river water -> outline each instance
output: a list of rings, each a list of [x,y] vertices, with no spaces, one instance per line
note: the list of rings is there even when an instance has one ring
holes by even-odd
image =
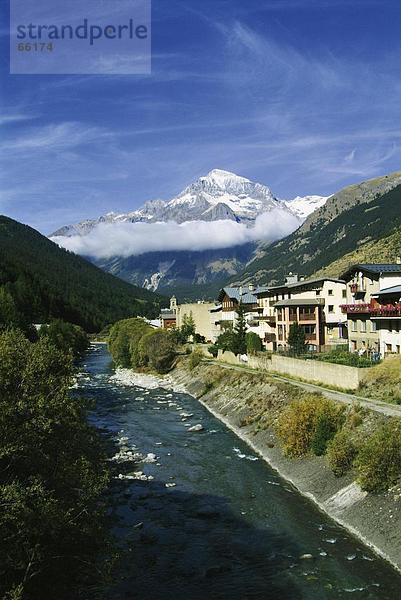
[[[109,436],[129,438],[126,443],[136,451],[157,454],[157,463],[139,465],[136,469],[154,477],[151,481],[114,480],[111,491],[114,530],[123,551],[120,567],[121,579],[108,591],[107,599],[177,600],[220,599],[232,600],[342,598],[395,599],[400,597],[401,577],[390,567],[301,496],[193,397],[166,389],[121,384],[112,379],[114,373],[106,346],[93,347],[85,362],[78,390],[96,401],[90,420]],[[203,432],[189,432],[187,424],[204,426]],[[182,421],[181,412],[194,415],[186,421]]]

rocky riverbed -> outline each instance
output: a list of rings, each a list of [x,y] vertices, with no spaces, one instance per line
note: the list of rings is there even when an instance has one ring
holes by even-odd
[[[398,574],[357,540],[320,511],[266,463],[260,455],[222,423],[221,417],[227,418],[235,404],[222,408],[218,419],[191,395],[182,390],[187,383],[217,414],[217,393],[214,401],[200,373],[186,374],[179,369],[167,380],[152,379],[140,380],[130,373],[114,372],[105,347],[99,347],[88,356],[77,389],[96,402],[91,421],[103,431],[110,443],[110,457],[115,475],[110,492],[110,512],[121,553],[116,581],[108,590],[107,599],[144,598],[148,600],[183,599],[311,599],[355,597],[366,598],[396,598],[401,580]],[[232,388],[233,398],[240,391]]]

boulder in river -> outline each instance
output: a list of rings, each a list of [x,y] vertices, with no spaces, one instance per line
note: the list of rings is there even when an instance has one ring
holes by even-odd
[[[188,429],[189,432],[199,432],[204,430],[204,429],[203,425],[199,424],[197,424],[189,428]]]

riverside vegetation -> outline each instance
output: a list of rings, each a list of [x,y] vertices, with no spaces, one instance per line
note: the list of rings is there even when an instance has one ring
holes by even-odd
[[[108,544],[108,539],[102,495],[108,484],[109,473],[102,444],[96,430],[88,425],[86,418],[88,406],[84,400],[70,395],[74,372],[73,359],[83,353],[88,343],[85,333],[75,326],[60,322],[55,322],[44,328],[35,342],[29,341],[21,331],[9,328],[0,334],[0,596],[8,600],[55,598],[59,600],[94,597],[107,570],[103,557]]]
[[[385,491],[398,483],[401,479],[401,419],[394,417],[388,417],[361,407],[357,402],[349,406],[337,403],[318,394],[312,394],[291,385],[271,379],[266,374],[241,372],[205,364],[192,365],[190,357],[183,359],[180,368],[190,369],[193,378],[200,378],[204,386],[204,396],[216,389],[231,389],[234,396],[241,395],[242,387],[244,398],[243,405],[244,415],[241,421],[241,426],[252,426],[255,434],[264,431],[274,431],[278,442],[286,456],[295,459],[311,456],[322,456],[337,478],[348,474],[353,475],[363,490],[375,493]],[[248,392],[249,385],[254,391],[250,399]]]

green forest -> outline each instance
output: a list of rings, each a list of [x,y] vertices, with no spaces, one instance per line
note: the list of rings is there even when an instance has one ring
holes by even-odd
[[[106,325],[121,319],[139,315],[149,317],[158,316],[161,306],[166,306],[166,301],[163,297],[125,282],[101,270],[84,259],[61,248],[33,229],[4,216],[0,216],[0,325],[10,324],[24,327],[29,323],[45,323],[54,318],[58,318],[79,325],[89,332],[98,332]]]

